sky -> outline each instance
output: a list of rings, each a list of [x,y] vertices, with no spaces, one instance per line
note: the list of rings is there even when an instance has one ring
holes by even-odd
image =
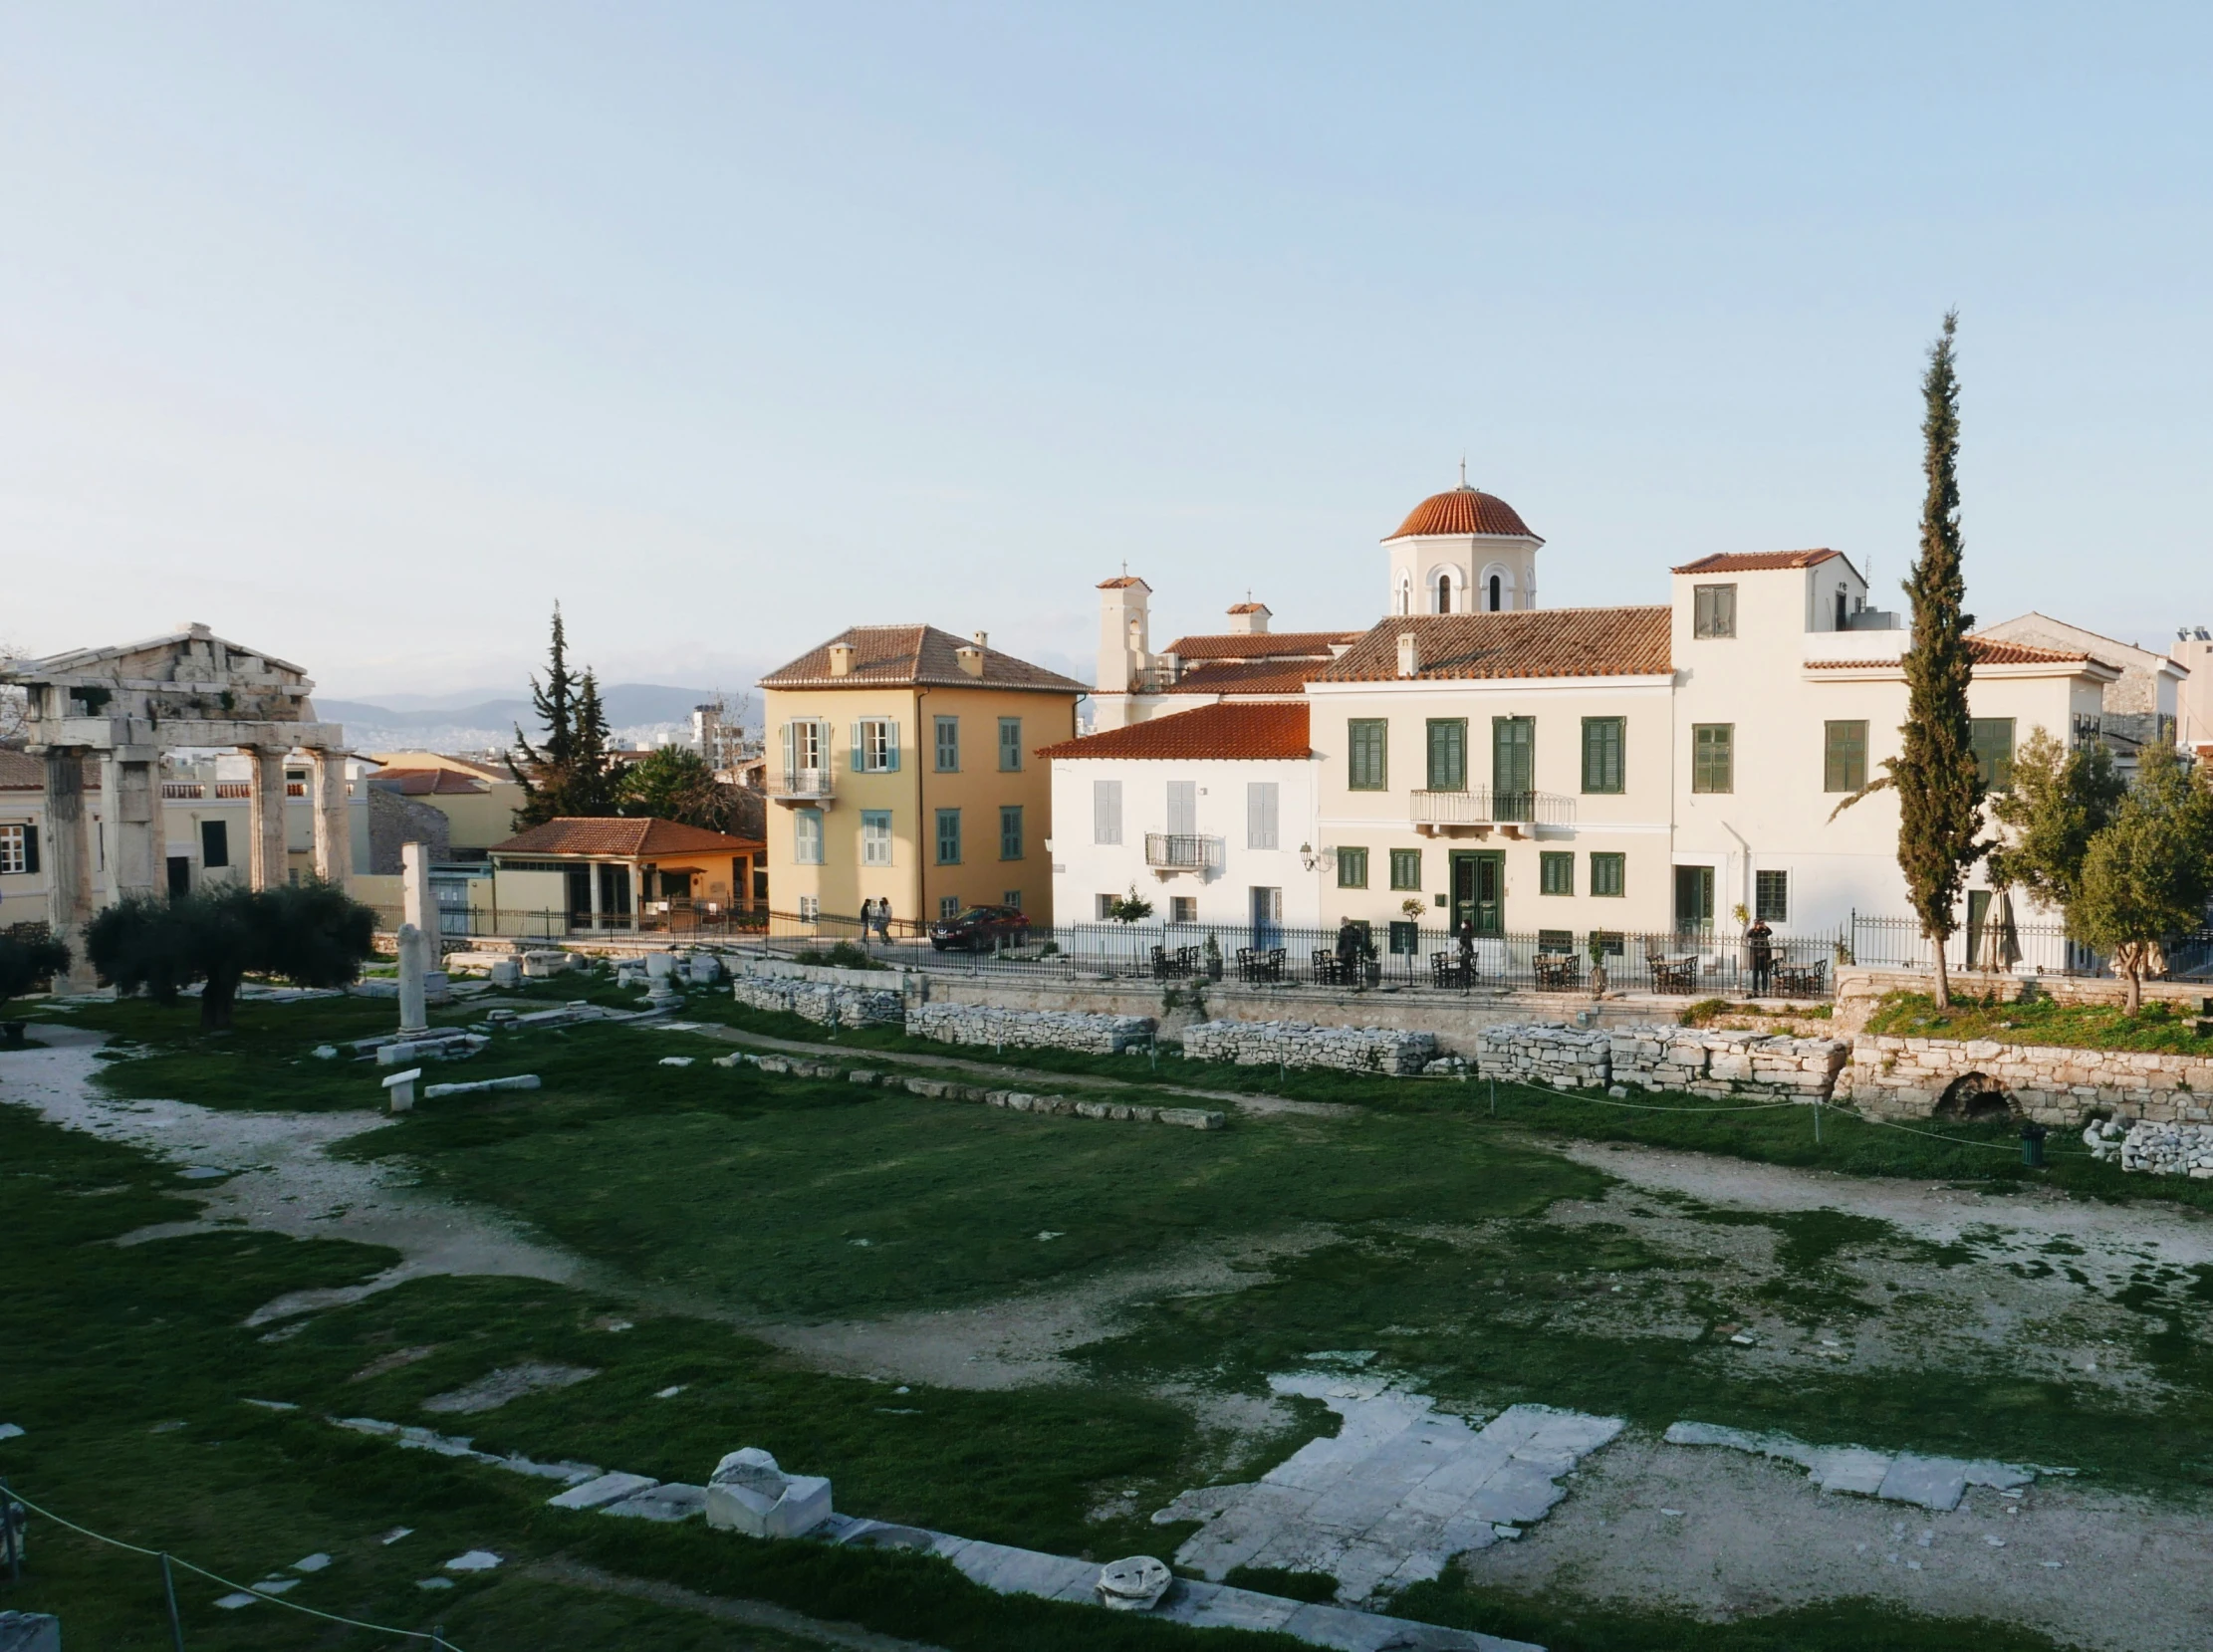
[[[2211,8],[2174,6],[964,6],[102,4],[99,0],[0,7],[0,640],[30,654],[160,633],[189,620],[303,665],[334,698],[512,694],[542,657],[553,602],[602,679],[733,688],[852,623],[921,620],[1089,676],[1100,581],[1129,568],[1154,587],[1155,645],[1253,594],[1288,628],[1366,625],[1386,606],[1382,536],[1460,466],[1541,533],[1544,605],[1665,600],[1667,567],[1710,552],[1837,546],[1893,592],[1912,555],[1921,493],[1918,376],[1943,311],[1959,308],[1969,608],[1989,621],[2034,607],[2158,647],[2179,623],[2212,623]]]

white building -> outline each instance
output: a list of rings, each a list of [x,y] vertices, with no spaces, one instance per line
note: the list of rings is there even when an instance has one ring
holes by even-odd
[[[1665,605],[1544,609],[1536,606],[1538,538],[1506,503],[1465,485],[1421,503],[1384,542],[1387,617],[1363,631],[1271,634],[1259,603],[1232,609],[1232,629],[1149,650],[1146,584],[1126,575],[1103,590],[1098,736],[1055,747],[1055,877],[1064,912],[1086,912],[1132,884],[1177,884],[1162,915],[1244,924],[1277,887],[1286,921],[1332,927],[1348,917],[1407,948],[1428,943],[1406,927],[1538,938],[1546,951],[1584,950],[1593,933],[1733,935],[1757,913],[1783,938],[1823,951],[1855,915],[1910,921],[1896,857],[1897,800],[1879,790],[1841,810],[1899,751],[1906,696],[1901,657],[1910,637],[1896,614],[1869,608],[1863,574],[1837,550],[1711,555],[1674,570]],[[2040,726],[2065,741],[2106,740],[2128,761],[2144,739],[2173,740],[2188,667],[2033,613],[1979,634],[1970,703],[1976,747],[1991,785],[2003,785],[2018,746]],[[1278,844],[1305,844],[1293,865],[1234,857],[1238,824],[1219,812],[1264,775],[1303,774],[1281,781]],[[1165,868],[1147,850],[1179,838],[1169,781],[1222,801],[1200,837],[1220,840],[1221,867]],[[1254,717],[1307,707],[1302,760],[1247,752]],[[1961,919],[1971,948],[1991,896],[1978,867]],[[1118,785],[1127,826],[1108,833],[1093,799]]]

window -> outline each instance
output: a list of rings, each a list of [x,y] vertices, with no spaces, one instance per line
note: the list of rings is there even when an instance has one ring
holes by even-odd
[[[1593,852],[1590,857],[1590,893],[1601,897],[1622,897],[1625,893],[1625,854],[1618,852]]]
[[[1019,806],[1002,806],[999,812],[1000,826],[1000,859],[1005,860],[1021,860],[1024,856],[1023,807]]]
[[[935,810],[935,833],[936,863],[940,865],[953,865],[961,863],[961,811],[956,808]]]
[[[0,874],[33,872],[38,871],[36,827],[27,824],[0,826]]]
[[[959,772],[960,764],[959,720],[957,716],[938,715],[934,720],[934,766],[937,773]]]
[[[1503,579],[1499,574],[1491,574],[1488,583],[1488,606],[1490,611],[1501,611],[1503,607]]]
[[[1417,849],[1393,849],[1389,851],[1390,887],[1394,890],[1418,890],[1422,887],[1421,868],[1421,851]]]
[[[1590,944],[1598,950],[1599,956],[1617,958],[1625,956],[1626,948],[1625,936],[1620,932],[1598,930],[1592,930],[1589,937]]]
[[[1539,930],[1538,949],[1540,954],[1571,956],[1576,952],[1572,930]]]
[[[1168,781],[1166,785],[1166,817],[1167,830],[1170,834],[1190,836],[1197,834],[1196,786],[1194,781]]]
[[[1255,782],[1248,784],[1248,847],[1256,849],[1274,849],[1278,847],[1280,786],[1276,783]]]
[[[1122,816],[1121,785],[1120,781],[1099,780],[1094,782],[1094,844],[1118,845],[1122,840]]]
[[[820,865],[824,863],[825,844],[822,813],[816,810],[802,809],[793,812],[795,863],[805,865]]]
[[[890,773],[898,770],[898,725],[893,719],[865,718],[858,721],[855,727],[853,769],[860,773]]]
[[[1693,726],[1692,792],[1702,794],[1725,794],[1733,792],[1733,725],[1709,724]]]
[[[1348,786],[1351,791],[1381,791],[1387,789],[1387,721],[1383,719],[1351,719],[1348,724]]]
[[[1865,720],[1827,721],[1825,728],[1824,789],[1830,793],[1855,793],[1866,787],[1867,725]]]
[[[1544,895],[1573,895],[1575,891],[1574,883],[1575,857],[1572,852],[1545,851],[1540,854],[1540,893]]]
[[[2014,751],[2015,719],[1971,719],[1971,747],[1984,788],[1989,792],[2004,792],[2010,790]]]
[[[820,915],[820,898],[812,895],[803,895],[798,898],[799,917],[804,921],[815,921]]]
[[[1002,891],[1001,904],[1016,911],[1022,910],[1023,900],[1022,890],[1016,889]]]
[[[1427,771],[1427,790],[1444,792],[1464,792],[1466,788],[1466,757],[1467,723],[1465,719],[1431,719],[1426,721]]]
[[[1095,894],[1095,919],[1100,922],[1111,921],[1113,917],[1113,908],[1119,896],[1109,893]]]
[[[227,837],[227,822],[219,820],[201,822],[200,828],[203,868],[222,868],[230,865]]]
[[[999,747],[999,767],[1002,772],[1019,772],[1023,765],[1022,719],[1017,717],[1000,717],[998,721]]]
[[[1624,761],[1625,719],[1620,717],[1583,718],[1582,775],[1582,792],[1593,795],[1622,794],[1624,787]]]
[[[831,724],[819,719],[800,719],[782,726],[783,754],[787,786],[794,791],[804,791],[820,786],[831,765]]]
[[[941,896],[939,902],[939,917],[941,921],[950,921],[958,916],[962,908],[960,898],[955,895]]]
[[[1694,636],[1701,638],[1730,638],[1736,635],[1736,587],[1732,585],[1706,585],[1694,587]]]
[[[1505,798],[1528,798],[1534,792],[1534,719],[1527,717],[1493,717],[1493,776],[1494,808],[1503,808]],[[1519,820],[1521,814],[1499,817]]]
[[[862,811],[861,815],[861,864],[869,866],[888,866],[892,864],[892,817],[890,811]]]
[[[1368,850],[1364,847],[1340,847],[1337,853],[1338,887],[1345,888],[1365,889],[1368,883]]]
[[[1197,920],[1197,902],[1195,896],[1172,896],[1169,901],[1170,913],[1170,922],[1176,924],[1194,924]]]
[[[1774,923],[1787,922],[1789,917],[1789,872],[1782,870],[1758,870],[1755,874],[1755,915],[1758,920]]]

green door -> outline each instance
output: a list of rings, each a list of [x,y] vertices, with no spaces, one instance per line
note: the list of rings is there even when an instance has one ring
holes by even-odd
[[[1714,916],[1714,868],[1710,866],[1685,866],[1675,867],[1675,917],[1678,934],[1710,933]]]
[[[1504,934],[1503,915],[1504,851],[1451,851],[1452,924],[1456,933],[1463,924],[1472,924],[1475,935],[1496,936]]]

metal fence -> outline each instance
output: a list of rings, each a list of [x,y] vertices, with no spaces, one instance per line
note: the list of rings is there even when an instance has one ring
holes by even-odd
[[[2029,973],[2060,976],[2110,977],[2109,959],[2068,936],[2060,924],[1969,924],[1956,931],[1945,945],[1946,971],[1963,975]],[[1854,913],[1841,936],[1851,963],[1870,968],[1934,971],[1935,945],[1922,935],[1918,919]],[[2168,978],[2202,977],[2213,970],[2213,927],[2167,941],[2160,952]]]
[[[438,930],[450,940],[490,938],[563,940],[573,938],[647,936],[661,939],[742,940],[762,936],[772,919],[766,906],[684,907],[630,914],[601,914],[597,920],[588,914],[531,908],[460,907],[441,904],[438,908]],[[379,930],[395,931],[404,919],[401,907],[373,904]]]

